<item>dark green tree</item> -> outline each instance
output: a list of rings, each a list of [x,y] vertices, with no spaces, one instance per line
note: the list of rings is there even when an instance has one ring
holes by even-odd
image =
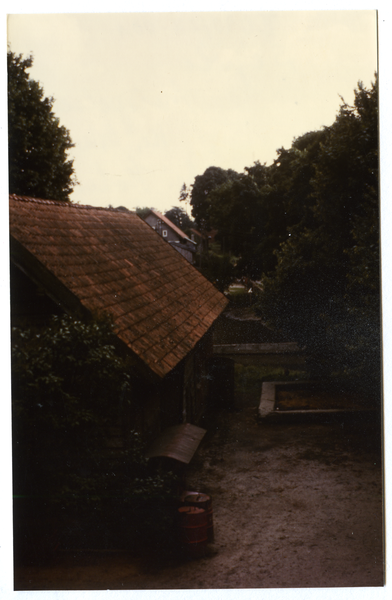
[[[224,254],[218,255],[210,251],[211,252],[206,252],[201,255],[200,270],[204,276],[222,292],[226,291],[235,278],[236,274],[235,269],[228,254]]]
[[[254,277],[260,265],[259,247],[264,233],[263,222],[263,208],[260,189],[252,178],[245,173],[233,180],[229,180],[213,190],[210,195],[210,201],[209,216],[212,226],[218,230],[217,238],[221,243],[222,248],[233,253],[236,257],[240,257],[239,268],[242,272],[252,273]]]
[[[227,181],[210,192],[208,213],[211,225],[219,232],[217,237],[221,242],[224,248],[239,257],[237,268],[241,275],[245,274],[254,278],[260,278],[263,273],[269,273],[276,267],[277,259],[275,253],[282,243],[286,241],[295,227],[302,226],[313,218],[312,207],[315,202],[311,181],[315,174],[318,157],[325,132],[309,132],[294,141],[289,151],[281,147],[277,152],[277,159],[268,167],[257,162],[251,167],[245,167],[245,173]]]
[[[235,179],[239,174],[232,170],[225,170],[219,167],[212,166],[206,169],[206,171],[201,175],[196,176],[194,183],[191,186],[190,199],[190,203],[192,207],[192,214],[200,231],[204,232],[210,229],[211,225],[209,217],[210,198],[209,195],[212,190],[231,179]]]
[[[277,250],[277,266],[273,275],[265,278],[261,309],[270,322],[304,347],[310,359],[313,373],[322,376],[334,374],[358,383],[368,391],[380,390],[380,316],[378,154],[378,94],[377,79],[368,91],[360,82],[355,93],[354,107],[343,102],[333,125],[325,129],[318,148],[313,170],[309,170],[310,178],[303,180],[306,216],[288,229],[289,236]],[[290,207],[290,200],[284,204]],[[297,210],[293,204],[291,210]]]
[[[320,154],[321,146],[327,136],[325,130],[309,132],[299,137],[294,139],[290,149],[280,148],[277,152],[277,157],[268,172],[268,185],[267,190],[270,204],[280,204],[279,217],[285,228],[290,228],[289,234],[292,227],[303,226],[312,222],[313,213],[312,209],[314,202],[312,181],[315,175]],[[288,235],[280,236],[279,245]],[[268,226],[269,231],[276,228],[277,223],[272,227]],[[283,231],[278,225],[278,231]]]
[[[173,207],[169,210],[164,213],[164,214],[171,222],[179,228],[186,233],[190,230],[194,224],[192,220],[189,217],[185,210],[180,207]]]
[[[54,99],[45,97],[43,89],[38,82],[31,79],[27,71],[33,64],[32,56],[25,58],[8,50],[7,56],[8,76],[8,120],[9,142],[9,189],[10,193],[63,201],[68,201],[74,187],[77,183],[74,172],[73,161],[67,154],[73,146],[69,131],[63,126],[53,112]]]
[[[179,201],[183,202],[187,202],[189,198],[190,192],[190,190],[188,186],[184,183],[181,188],[179,197]]]
[[[150,213],[151,209],[150,207],[136,207],[135,211],[138,216],[143,219]]]

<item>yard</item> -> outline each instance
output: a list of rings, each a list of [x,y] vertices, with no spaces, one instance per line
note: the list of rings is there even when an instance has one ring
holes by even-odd
[[[122,551],[58,551],[47,564],[17,567],[15,574],[16,590],[103,589],[152,589],[273,588],[383,586],[383,539],[381,443],[378,424],[371,421],[344,421],[331,417],[324,421],[311,423],[261,424],[257,421],[257,379],[254,371],[250,370],[248,393],[236,394],[236,407],[232,411],[222,410],[209,424],[208,433],[188,472],[187,488],[209,493],[213,500],[215,542],[209,545],[207,556],[191,562],[170,551],[173,545],[169,534],[165,544],[153,553],[136,555]],[[245,373],[243,369],[239,375],[243,391]]]

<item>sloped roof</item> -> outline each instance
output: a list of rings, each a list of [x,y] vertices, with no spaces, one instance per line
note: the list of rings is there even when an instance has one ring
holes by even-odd
[[[10,195],[10,232],[18,247],[28,251],[42,271],[48,272],[54,281],[60,285],[56,292],[71,296],[90,312],[105,311],[113,316],[117,336],[159,376],[163,377],[183,359],[208,330],[227,304],[226,298],[184,258],[135,213]]]
[[[161,220],[176,233],[177,233],[177,235],[185,240],[189,241],[193,243],[193,241],[180,229],[171,221],[164,215],[154,209],[151,209],[150,212],[151,213]]]
[[[196,235],[200,238],[204,238],[206,237],[205,234],[204,234],[193,228],[190,231],[195,235]]]

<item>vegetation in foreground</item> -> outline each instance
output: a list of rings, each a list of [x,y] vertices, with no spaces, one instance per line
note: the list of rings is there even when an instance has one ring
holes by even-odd
[[[132,402],[130,382],[132,370],[117,350],[111,322],[106,319],[98,319],[85,323],[69,316],[54,318],[48,327],[37,329],[12,328],[13,437],[13,477],[15,505],[15,524],[23,538],[15,544],[17,552],[23,545],[24,534],[21,529],[30,521],[39,522],[41,531],[53,524],[61,524],[69,539],[77,545],[92,543],[101,530],[101,543],[113,544],[115,535],[118,543],[128,531],[128,548],[142,528],[147,535],[151,506],[157,511],[162,510],[162,504],[171,499],[176,489],[176,476],[172,473],[152,470],[144,456],[144,443],[139,433],[131,429],[125,432],[125,447],[119,451],[111,452],[110,437],[113,431],[120,430]],[[104,523],[111,523],[105,531]],[[29,540],[33,548],[35,540]]]

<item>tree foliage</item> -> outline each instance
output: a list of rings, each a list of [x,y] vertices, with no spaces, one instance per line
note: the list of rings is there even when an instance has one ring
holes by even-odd
[[[290,228],[289,235],[276,252],[277,264],[275,272],[264,280],[264,291],[261,310],[273,325],[283,330],[291,338],[297,340],[311,358],[313,371],[319,375],[334,373],[359,382],[368,390],[380,390],[380,308],[379,245],[378,142],[378,99],[377,79],[368,91],[360,82],[355,93],[354,107],[343,102],[333,125],[324,130],[311,177],[306,184],[308,191],[304,196],[307,215]]]
[[[257,162],[251,167],[245,168],[245,173],[215,188],[210,195],[209,215],[211,225],[218,230],[218,237],[227,250],[239,257],[238,268],[239,273],[257,279],[264,273],[272,272],[276,266],[277,260],[275,253],[279,247],[289,236],[292,228],[307,223],[312,216],[313,199],[311,181],[315,173],[320,145],[325,135],[323,131],[309,133],[294,140],[292,147],[288,151],[281,147],[277,152],[277,159],[268,167]]]
[[[14,482],[16,494],[39,494],[54,498],[69,493],[78,495],[91,487],[100,468],[105,438],[109,427],[115,425],[121,414],[121,405],[129,401],[130,382],[124,361],[115,350],[112,327],[110,321],[102,320],[85,323],[71,317],[53,317],[51,324],[44,328],[12,328],[13,436],[15,441],[14,456],[15,473]]]
[[[230,257],[228,254],[223,254],[219,255],[212,252],[203,252],[200,257],[200,270],[205,277],[212,283],[213,283],[218,290],[222,292],[226,291],[235,278],[235,270]]]
[[[151,209],[150,207],[136,207],[135,211],[138,216],[143,219],[150,213]]]
[[[170,221],[184,232],[187,233],[192,227],[194,223],[193,222],[188,215],[185,210],[180,207],[172,207],[172,208],[164,213],[164,214]]]
[[[7,56],[8,74],[8,120],[9,142],[9,189],[10,193],[63,201],[67,201],[77,182],[74,175],[73,160],[68,158],[68,152],[73,146],[69,131],[61,125],[53,110],[54,99],[45,97],[43,89],[38,82],[31,79],[27,71],[33,64],[32,56],[25,58],[8,50]]]
[[[206,171],[201,175],[196,176],[194,183],[191,186],[190,199],[190,203],[192,207],[192,214],[200,231],[207,231],[211,227],[209,215],[210,199],[209,195],[212,190],[231,179],[236,178],[238,174],[231,169],[225,170],[219,167],[212,166],[206,169]],[[182,192],[186,193],[183,186]]]
[[[220,240],[223,250],[238,257],[237,274],[262,279],[264,288],[261,305],[262,314],[272,326],[283,331],[288,339],[296,340],[306,351],[311,360],[311,371],[319,376],[334,373],[349,379],[361,381],[367,390],[378,390],[380,383],[380,290],[379,265],[378,115],[378,114],[378,85],[376,80],[368,90],[359,82],[352,107],[343,100],[334,123],[318,131],[311,131],[295,139],[289,149],[280,148],[273,164],[266,166],[257,162],[240,174],[230,174],[213,166],[196,179],[192,187],[193,214],[218,231],[216,239]]]
[[[218,229],[217,237],[225,251],[228,250],[240,258],[239,270],[242,270],[242,266],[245,262],[248,267],[260,259],[259,248],[263,241],[264,230],[263,223],[263,209],[260,189],[252,178],[247,175],[243,174],[233,180],[229,180],[213,190],[210,195],[209,219],[213,227]]]
[[[132,385],[136,382],[137,374],[116,347],[116,340],[111,322],[107,317],[84,322],[70,316],[54,317],[49,326],[42,328],[12,328],[13,437],[14,443],[14,494],[44,498],[47,505],[59,503],[66,507],[74,506],[79,509],[102,505],[103,499],[114,492],[130,502],[146,501],[154,496],[162,498],[168,491],[165,478],[148,470],[140,435],[130,430],[121,431],[127,420],[132,400]],[[109,460],[106,445],[113,427],[124,436],[125,447],[115,460]]]
[[[179,197],[179,201],[184,202],[188,202],[191,190],[190,189],[186,184],[184,182],[181,188]]]
[[[149,514],[160,514],[162,503],[173,495],[177,484],[172,472],[153,470],[145,457],[145,447],[142,434],[134,430],[132,419],[132,386],[137,384],[137,374],[117,348],[111,320],[104,318],[83,322],[70,316],[54,317],[49,326],[37,329],[12,328],[13,472],[16,548],[17,553],[24,552],[30,556],[38,551],[50,552],[53,529],[52,523],[62,531],[61,543],[69,547],[113,547],[140,548],[149,535],[154,543],[163,523],[148,518]],[[113,432],[126,442],[123,448],[111,448]],[[40,526],[33,539],[28,538],[32,516]]]

